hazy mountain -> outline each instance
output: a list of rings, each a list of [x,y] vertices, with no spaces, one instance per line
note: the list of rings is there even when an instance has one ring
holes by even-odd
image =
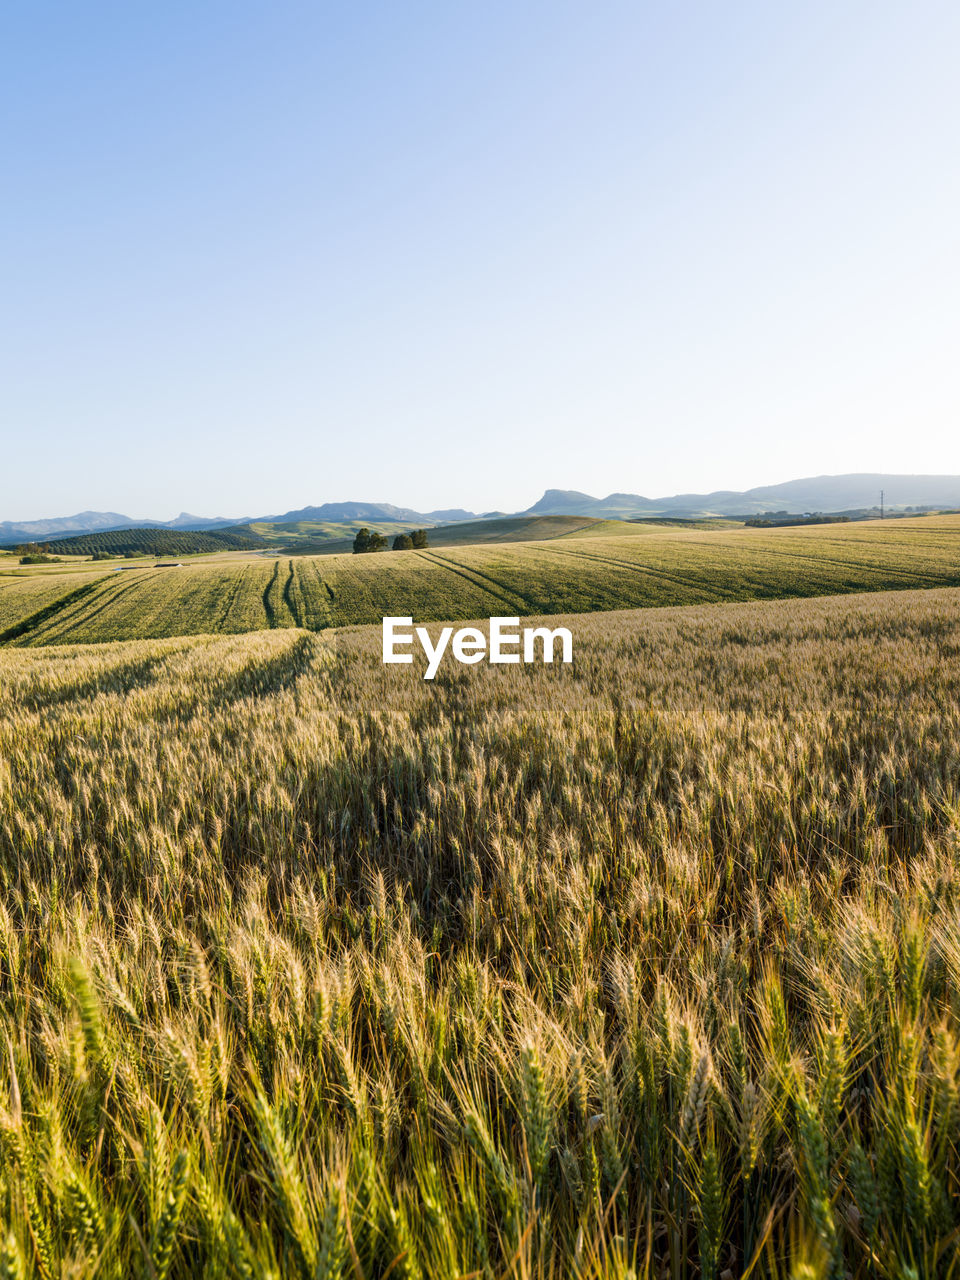
[[[376,522],[388,521],[427,525],[454,523],[478,518],[476,514],[462,509],[445,509],[425,513],[384,503],[344,502],[303,508],[278,515],[232,518],[218,517],[212,518],[200,517],[184,512],[171,521],[132,518],[117,512],[82,512],[72,516],[21,522],[0,522],[0,545],[6,545],[82,535],[87,533],[120,531],[135,528],[150,528],[198,531],[228,528],[257,521],[288,523],[304,521],[337,522],[361,519]]]
[[[410,508],[398,507],[388,503],[342,502],[306,507],[268,518],[272,521],[280,523],[292,523],[305,521],[332,522],[360,520],[402,522],[406,521],[439,522],[453,522],[478,518],[475,514],[461,509],[450,509],[423,513]]]
[[[188,530],[199,530],[223,527],[241,522],[249,518],[243,516],[239,521],[232,518],[219,517],[209,518],[199,517],[183,511],[179,516],[168,522],[158,522],[148,521],[143,523],[150,525],[156,524],[160,527]]]
[[[960,476],[930,475],[906,475],[877,473],[847,474],[795,480],[776,485],[755,488],[747,491],[747,496],[757,501],[792,504],[798,508],[828,510],[879,506],[881,488],[885,491],[885,503],[891,507],[922,506],[960,506]]]
[[[166,522],[149,519],[134,519],[120,513],[85,511],[71,516],[20,522],[0,521],[0,545],[22,543],[82,535],[87,533],[117,531],[133,528],[163,528],[183,530],[199,530],[230,527],[247,519],[197,517],[184,512],[173,520]]]
[[[576,491],[550,489],[523,514],[570,514],[614,518],[709,515],[743,515],[766,510],[837,512],[879,507],[881,489],[887,508],[892,511],[909,507],[960,507],[960,476],[904,475],[880,473],[859,473],[845,475],[812,477],[741,491],[722,490],[704,494],[680,494],[651,499],[638,495],[615,493],[601,499]]]
[[[811,477],[740,491],[722,490],[704,494],[678,494],[657,498],[617,492],[600,499],[576,490],[548,489],[534,505],[517,515],[572,515],[622,519],[663,516],[744,515],[766,510],[838,512],[877,508],[882,488],[890,512],[910,507],[960,508],[960,476],[857,473]],[[306,521],[337,522],[356,520],[432,525],[506,516],[504,512],[487,512],[480,515],[461,509],[438,509],[427,513],[386,503],[346,502],[309,506],[280,515],[232,518],[205,518],[184,512],[171,521],[136,520],[119,513],[86,511],[72,516],[22,522],[0,522],[0,545],[134,528],[165,528],[181,530],[207,530],[247,524],[257,520],[285,523]]]
[[[456,523],[457,522],[473,520],[483,517],[463,509],[443,509],[433,511],[426,514],[424,518],[431,521]]]
[[[0,537],[4,540],[29,540],[47,536],[106,530],[133,523],[125,516],[118,513],[85,511],[72,516],[37,520],[19,523],[13,522],[0,522]]]
[[[540,500],[521,514],[532,515],[551,514],[586,515],[613,518],[628,518],[633,515],[652,513],[658,508],[659,504],[639,495],[615,493],[601,499],[573,490],[548,489]]]

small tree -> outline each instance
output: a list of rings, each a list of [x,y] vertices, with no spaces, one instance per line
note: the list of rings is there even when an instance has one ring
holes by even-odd
[[[428,547],[427,531],[424,529],[418,529],[413,532],[411,536],[412,540],[412,546],[417,549]]]
[[[377,531],[370,534],[368,550],[372,552],[382,551],[388,547],[388,539],[381,533]]]
[[[353,553],[358,554],[367,552],[371,549],[370,546],[371,536],[370,531],[367,527],[361,527],[358,531],[353,542]]]
[[[407,534],[398,534],[393,541],[392,549],[396,551],[401,550],[413,549],[414,545],[412,537]]]

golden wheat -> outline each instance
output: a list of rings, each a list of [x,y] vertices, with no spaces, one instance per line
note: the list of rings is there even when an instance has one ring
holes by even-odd
[[[428,686],[416,671],[380,665],[378,631],[313,634],[297,631],[0,653],[0,1275],[126,1277],[644,1277],[956,1274],[960,1150],[960,594],[946,591],[576,617],[574,666],[445,670]]]

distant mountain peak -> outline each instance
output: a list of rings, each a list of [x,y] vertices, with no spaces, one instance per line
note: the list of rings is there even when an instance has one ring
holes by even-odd
[[[478,518],[475,513],[459,509],[449,509],[424,512],[383,502],[348,501],[344,502],[329,502],[290,511],[271,519],[278,523],[295,523],[308,521],[325,522],[336,522],[356,520],[367,520],[375,522],[411,522],[430,523],[439,521],[456,522]]]
[[[40,542],[54,538],[61,538],[93,533],[104,533],[136,528],[170,529],[199,531],[225,527],[244,522],[233,518],[203,518],[184,513],[172,521],[160,521],[149,519],[135,519],[117,512],[100,512],[88,510],[70,516],[17,522],[0,522],[0,544],[12,545],[23,542]]]
[[[912,475],[872,472],[808,477],[742,491],[720,490],[705,494],[685,493],[650,499],[637,494],[614,492],[601,499],[577,490],[549,488],[535,504],[517,515],[571,515],[615,520],[657,517],[689,518],[708,515],[745,516],[772,509],[795,513],[817,511],[834,513],[872,511],[879,506],[881,488],[889,512],[913,508],[960,508],[960,475]],[[17,522],[0,522],[0,543],[6,545],[134,528],[149,528],[203,531],[260,521],[276,523],[367,521],[374,523],[399,523],[415,527],[505,516],[503,512],[485,512],[482,516],[456,507],[423,512],[387,503],[353,501],[306,507],[280,515],[232,518],[203,518],[184,511],[172,521],[136,520],[117,512],[81,511],[72,516]]]
[[[720,490],[707,493],[685,493],[650,499],[634,494],[614,493],[601,500],[575,490],[548,489],[540,500],[522,514],[566,514],[618,519],[653,517],[738,516],[776,508],[797,514],[807,511],[839,512],[868,511],[879,507],[881,488],[889,511],[926,507],[960,507],[960,475],[905,475],[881,473],[852,473],[803,478],[742,491]]]
[[[543,513],[560,514],[576,509],[583,505],[596,503],[598,500],[590,495],[576,490],[552,489],[547,489],[539,501],[521,514],[539,514]]]

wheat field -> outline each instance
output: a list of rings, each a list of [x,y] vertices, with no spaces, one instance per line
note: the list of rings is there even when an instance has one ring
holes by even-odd
[[[254,555],[230,552],[167,569],[139,561],[124,570],[54,566],[0,571],[0,644],[22,647],[249,632],[298,626],[310,630],[378,623],[386,615],[410,615],[421,621],[468,620],[475,617],[574,613],[786,597],[960,586],[960,515],[778,529],[635,526],[606,522],[543,540],[434,546],[425,550],[371,555]]]
[[[417,669],[381,666],[378,629],[269,632],[0,652],[0,1276],[55,1277],[586,1277],[944,1277],[957,1274],[960,1153],[960,591],[947,590],[604,614],[564,619],[577,640],[572,667],[444,668],[429,685]]]

